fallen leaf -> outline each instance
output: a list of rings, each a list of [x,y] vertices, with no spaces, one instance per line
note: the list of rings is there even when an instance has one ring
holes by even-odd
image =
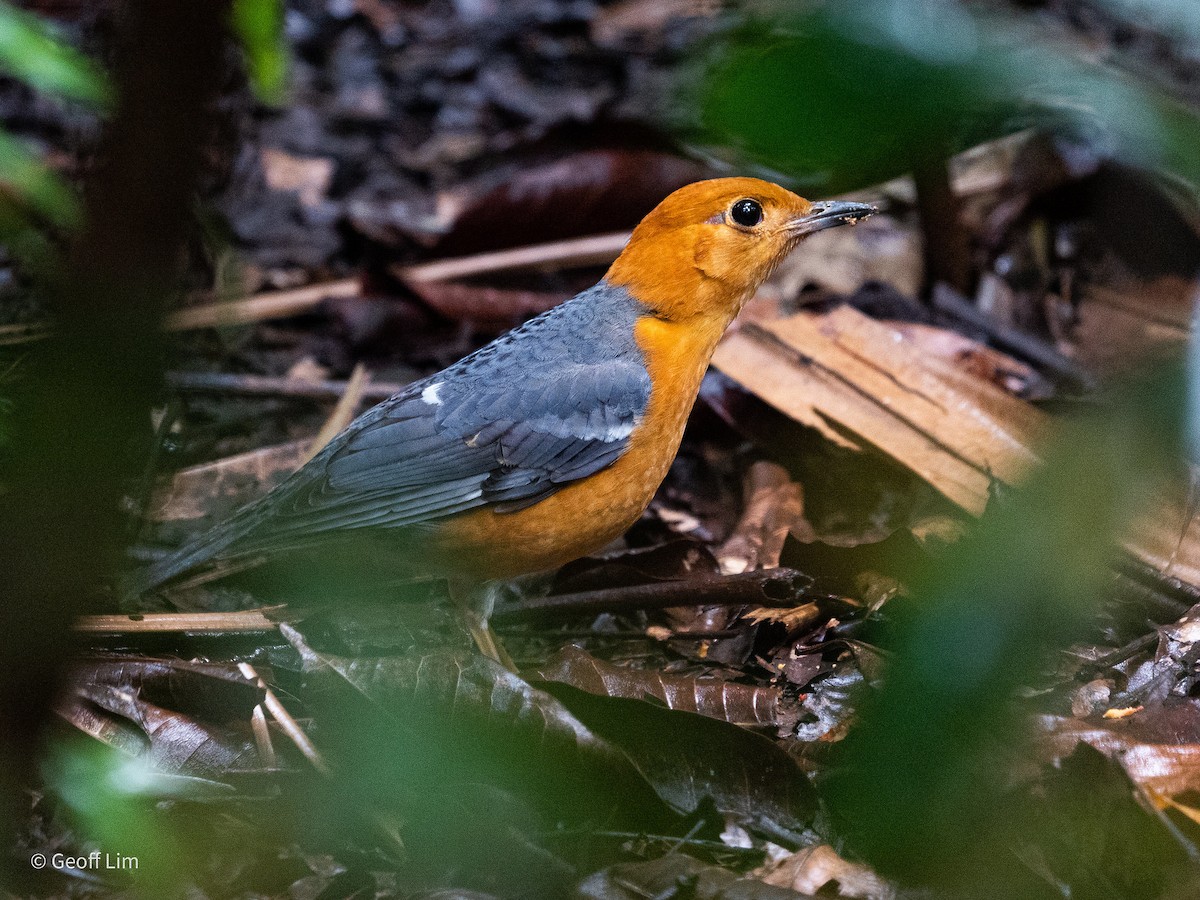
[[[614,665],[598,659],[577,647],[566,646],[539,668],[538,675],[545,680],[559,682],[602,696],[636,699],[655,698],[671,709],[695,713],[738,725],[755,726],[777,726],[792,715],[785,709],[782,692],[777,688],[734,683],[721,678],[690,675],[670,675],[659,672]]]
[[[261,151],[262,168],[267,185],[274,190],[295,192],[303,205],[316,206],[325,199],[333,177],[334,163],[332,159],[317,157],[304,157],[290,154],[271,147],[264,147]]]
[[[618,864],[589,875],[577,886],[573,900],[644,900],[648,898],[694,898],[698,900],[804,900],[810,896],[782,887],[767,884],[685,855],[671,854],[659,859],[640,862]]]
[[[803,516],[803,492],[801,486],[791,479],[786,469],[775,463],[760,460],[751,465],[744,479],[744,510],[732,533],[715,551],[722,573],[732,574],[760,568],[768,569],[777,567],[787,535]]]
[[[769,739],[727,722],[638,700],[598,696],[559,682],[538,682],[540,686],[558,698],[594,732],[623,751],[663,799],[681,813],[694,812],[709,797],[719,811],[768,829],[799,830],[810,820],[816,806],[815,792],[795,760]]]
[[[771,863],[755,871],[755,875],[768,884],[789,888],[804,894],[816,894],[833,883],[836,896],[871,900],[893,900],[897,895],[896,887],[879,876],[867,864],[848,862],[829,845],[823,844],[802,849],[777,862]]]
[[[676,188],[711,175],[705,167],[687,159],[651,150],[605,150],[584,151],[546,164],[525,166],[506,182],[481,191],[460,205],[454,222],[433,250],[439,256],[458,256],[487,250],[547,242],[632,228],[649,211]]]
[[[146,517],[155,522],[195,521],[211,518],[215,521],[228,515],[236,508],[264,494],[302,464],[310,445],[308,439],[267,447],[181,470],[156,488],[147,507]]]
[[[1134,715],[1081,719],[1046,715],[1037,719],[1043,749],[1056,760],[1068,756],[1079,743],[1085,743],[1118,762],[1134,782],[1146,788],[1171,797],[1190,791],[1200,791],[1200,701],[1193,698],[1171,698],[1159,706],[1143,708]]]

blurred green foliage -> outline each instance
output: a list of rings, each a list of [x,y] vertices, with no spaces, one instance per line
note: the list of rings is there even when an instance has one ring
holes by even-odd
[[[115,102],[109,79],[93,62],[65,43],[50,25],[31,14],[0,1],[0,72],[20,81],[36,91],[65,101],[81,103],[103,113]],[[32,148],[0,129],[0,237],[20,256],[38,257],[47,247],[30,229],[34,223],[69,229],[79,223],[80,207],[75,192],[46,167]],[[231,15],[231,26],[243,46],[253,87],[264,102],[280,102],[284,96],[288,69],[283,27],[283,6],[281,0],[235,0]]]
[[[88,844],[81,849],[99,849],[104,853],[136,857],[137,869],[128,873],[135,878],[139,896],[169,896],[182,885],[186,876],[184,848],[173,831],[162,827],[162,818],[154,804],[171,799],[180,792],[171,783],[183,780],[160,773],[147,761],[132,757],[98,742],[85,739],[70,739],[53,744],[43,764],[44,778],[66,807],[73,822],[87,838]]]
[[[882,689],[863,707],[861,721],[844,742],[825,788],[840,835],[881,870],[912,883],[947,883],[969,896],[1012,896],[1015,846],[1052,846],[1057,819],[1045,808],[1016,812],[1010,803],[1014,761],[1024,755],[1028,713],[1015,702],[1020,687],[1036,682],[1052,650],[1060,649],[1091,625],[1107,585],[1120,534],[1176,464],[1186,411],[1183,372],[1174,367],[1107,397],[1094,415],[1063,430],[1039,472],[1014,497],[997,499],[977,529],[913,583],[914,600],[889,607],[888,649],[894,652]],[[776,14],[743,23],[716,40],[698,101],[707,138],[823,194],[843,192],[906,173],[986,139],[1034,126],[1067,134],[1107,155],[1166,178],[1200,198],[1200,115],[1135,74],[1086,56],[1078,41],[1043,19],[992,12],[949,0],[845,0],[837,3],[767,7]],[[1156,19],[1194,38],[1199,8],[1189,1],[1155,6]],[[1077,883],[1081,896],[1105,896],[1101,872],[1091,884]],[[1108,0],[1114,13],[1137,15],[1135,0]]]
[[[1048,654],[1086,636],[1104,596],[1122,532],[1177,469],[1184,403],[1181,369],[1174,365],[1109,395],[1093,414],[1064,428],[1047,452],[1044,465],[1014,497],[998,501],[969,536],[934,562],[913,587],[914,600],[893,610],[888,648],[895,652],[882,689],[864,705],[860,726],[843,742],[828,788],[831,807],[857,850],[886,872],[923,883],[951,880],[975,896],[982,884],[1003,885],[1014,844],[1053,844],[1044,824],[1054,819],[1044,807],[1035,815],[1016,816],[1006,802],[1027,736],[1029,712],[1015,701],[1019,688],[1037,683],[1051,662]]]
[[[991,138],[1035,125],[1069,132],[1130,163],[1184,180],[1194,192],[1200,183],[1200,116],[1156,88],[1121,70],[1085,58],[1077,42],[1043,22],[976,9],[950,0],[846,0],[804,8],[779,3],[776,15],[749,20],[716,39],[697,102],[708,139],[773,168],[822,193],[839,193],[912,171],[914,166]]]
[[[0,3],[0,71],[27,84],[32,88],[43,93],[100,107],[112,100],[110,87],[103,73],[89,60],[61,41],[47,24],[31,14],[19,10],[7,3]]]
[[[6,3],[0,3],[0,72],[23,82],[35,90],[68,101],[79,102],[98,109],[106,108],[111,100],[111,88],[103,73],[91,62],[62,41],[47,24],[31,14],[18,10]],[[28,247],[31,237],[22,233],[29,226],[28,215],[59,227],[68,227],[78,222],[79,208],[75,194],[23,142],[0,130],[0,236],[19,253]]]
[[[260,100],[266,103],[279,103],[284,100],[288,73],[288,53],[284,31],[284,10],[282,0],[234,0],[231,16],[233,30],[241,42],[245,53],[251,82]]]

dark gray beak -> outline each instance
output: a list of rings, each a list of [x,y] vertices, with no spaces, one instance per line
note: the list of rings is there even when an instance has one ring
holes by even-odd
[[[820,201],[812,203],[810,212],[788,223],[788,230],[797,236],[803,236],[843,224],[854,224],[878,212],[876,208],[868,204],[846,201]]]

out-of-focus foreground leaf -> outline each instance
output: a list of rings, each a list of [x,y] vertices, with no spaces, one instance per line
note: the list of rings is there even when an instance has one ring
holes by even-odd
[[[489,890],[520,887],[531,896],[561,896],[573,872],[542,844],[541,836],[559,829],[620,828],[674,834],[686,832],[679,817],[660,800],[621,751],[593,733],[553,697],[533,687],[488,659],[446,652],[394,657],[341,657],[314,650],[293,629],[283,628],[300,652],[305,671],[305,697],[315,724],[314,741],[328,759],[333,775],[328,794],[311,800],[319,826],[330,835],[361,829],[365,812],[404,822],[397,833],[412,866],[430,874],[454,868],[468,874],[469,886]]]
[[[415,657],[343,658],[314,651],[293,631],[291,637],[305,664],[310,711],[318,727],[314,737],[343,785],[336,809],[325,808],[328,817],[354,816],[359,803],[402,810],[411,825],[401,834],[414,859],[434,859],[454,846],[474,857],[486,835],[510,822],[529,835],[535,820],[547,827],[633,829],[662,834],[681,833],[685,816],[697,815],[705,804],[776,833],[796,832],[812,821],[814,794],[795,762],[769,740],[727,723],[638,701],[593,696],[561,684],[535,687],[486,659],[439,652]],[[492,800],[475,799],[479,815],[463,817],[446,797],[460,797],[466,788],[488,791]],[[718,828],[722,817],[710,815],[707,827]]]
[[[288,70],[288,51],[284,39],[284,10],[282,0],[235,0],[231,12],[231,24],[242,44],[246,57],[251,81],[259,98],[268,103],[278,103],[284,99]]]
[[[797,14],[780,3],[780,18],[752,21],[726,36],[715,49],[702,100],[701,123],[715,142],[732,147],[822,192],[839,192],[913,171],[913,167],[979,141],[1036,124],[1068,129],[1131,163],[1185,180],[1194,188],[1200,183],[1200,161],[1191,150],[1200,142],[1200,120],[1194,112],[1125,72],[1086,60],[1065,33],[1054,37],[1014,16],[977,12],[949,0],[849,0]]]
[[[1014,498],[989,513],[966,539],[945,553],[914,587],[914,602],[894,608],[896,628],[887,647],[895,653],[880,691],[861,708],[862,721],[841,746],[843,755],[830,780],[828,798],[856,848],[883,871],[903,877],[968,885],[1005,884],[1002,862],[1017,839],[1033,843],[1043,824],[1034,813],[1016,817],[1003,801],[1009,765],[1025,746],[1027,728],[1011,699],[1019,685],[1035,682],[1049,651],[1065,646],[1093,616],[1108,580],[1117,538],[1174,460],[1182,404],[1179,372],[1174,368],[1111,399],[1105,412],[1067,428],[1044,464]]]
[[[37,91],[98,106],[106,104],[111,98],[110,88],[104,75],[90,61],[56,38],[49,27],[35,16],[17,9],[7,3],[0,3],[0,70],[24,82]]]
[[[0,236],[7,242],[27,243],[36,240],[36,236],[21,234],[30,224],[19,210],[26,209],[56,225],[69,226],[78,223],[80,212],[77,196],[19,140],[0,130]]]

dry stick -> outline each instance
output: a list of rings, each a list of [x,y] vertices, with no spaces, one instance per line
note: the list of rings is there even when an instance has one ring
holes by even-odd
[[[243,662],[239,664],[239,670],[245,677],[254,681],[264,692],[263,704],[283,731],[302,753],[322,775],[330,775],[330,769],[322,756],[302,729],[250,664]]]
[[[265,293],[238,300],[193,306],[175,311],[164,319],[163,326],[166,331],[178,331],[209,327],[237,325],[300,314],[314,307],[328,297],[356,297],[362,292],[359,279],[351,278],[302,287],[297,289]]]
[[[393,272],[403,280],[413,282],[441,282],[507,271],[548,267],[584,266],[610,262],[620,254],[630,237],[630,232],[619,232],[528,246],[395,268]]]
[[[252,715],[251,722],[252,729],[260,759],[265,767],[274,769],[277,765],[277,757],[274,749],[262,703],[255,705]]]
[[[349,382],[340,380],[326,380],[310,381],[280,376],[266,376],[239,374],[196,372],[169,372],[166,377],[168,385],[176,391],[193,393],[302,398],[309,399],[337,399],[345,393]],[[361,400],[374,403],[387,399],[402,390],[405,385],[388,382],[370,382],[364,386]]]
[[[363,391],[369,378],[368,371],[362,363],[357,363],[344,393],[303,456],[301,465],[305,464],[318,454],[328,443],[352,421],[361,402]]]
[[[43,340],[50,335],[51,331],[47,322],[32,322],[6,325],[0,326],[0,346],[14,346]]]
[[[977,308],[964,297],[945,284],[937,284],[933,290],[932,302],[935,309],[985,332],[992,341],[1001,349],[1018,355],[1062,379],[1086,389],[1095,387],[1094,378],[1078,364],[1047,343],[1031,335],[1004,325]]]
[[[266,612],[282,609],[277,606],[244,611],[209,613],[152,613],[128,615],[87,615],[78,617],[71,626],[74,631],[92,634],[177,633],[218,635],[232,633],[268,632],[277,630],[279,623],[267,617]]]
[[[393,273],[403,281],[431,283],[522,269],[579,267],[610,262],[622,251],[630,236],[630,232],[619,232],[535,245],[393,268]],[[356,277],[280,291],[271,291],[239,299],[191,306],[172,312],[164,319],[163,326],[166,331],[182,331],[202,328],[241,325],[306,313],[328,298],[353,298],[361,295],[361,283]],[[33,323],[27,326],[14,326],[11,337],[0,330],[0,344],[37,340],[45,336],[44,323]],[[232,387],[217,387],[221,382],[194,375],[177,376],[190,380],[189,389],[242,392]],[[256,393],[253,380],[247,378],[245,392]]]
[[[951,154],[947,146],[943,153],[925,151],[914,161],[913,172],[919,218],[924,241],[927,285],[935,285],[939,280],[948,283],[963,293],[969,289],[971,281],[971,254],[967,231],[961,224],[961,199],[953,192],[948,165]]]
[[[512,623],[595,614],[608,611],[624,611],[692,605],[747,605],[786,607],[805,600],[823,599],[828,595],[809,593],[812,578],[794,569],[778,568],[771,570],[634,585],[550,596],[496,609],[491,617],[494,622]]]

